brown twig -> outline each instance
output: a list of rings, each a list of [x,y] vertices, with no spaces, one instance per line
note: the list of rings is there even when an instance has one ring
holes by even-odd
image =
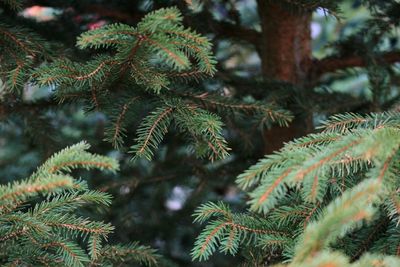
[[[364,67],[368,64],[364,57],[358,56],[350,56],[348,57],[328,57],[318,61],[314,62],[313,70],[317,77],[318,77],[326,73],[333,72],[343,69],[355,67]],[[400,51],[394,51],[390,52],[386,52],[376,56],[377,62],[383,64],[392,64],[400,61]]]

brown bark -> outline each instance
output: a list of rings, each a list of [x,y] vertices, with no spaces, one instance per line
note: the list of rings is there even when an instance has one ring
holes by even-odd
[[[322,75],[329,72],[334,72],[342,69],[354,67],[365,67],[368,62],[363,57],[354,55],[355,56],[343,57],[328,57],[321,60],[315,62],[313,67],[315,75],[313,76],[317,78]],[[400,62],[400,51],[392,51],[376,55],[376,58],[378,63],[386,64],[390,64]]]
[[[307,11],[301,12],[290,11],[278,4],[263,0],[258,0],[258,5],[262,29],[262,43],[260,49],[260,54],[262,62],[262,70],[264,75],[269,78],[282,80],[297,84],[304,82],[311,64],[311,39],[310,26],[312,13]]]
[[[262,36],[261,45],[259,49],[262,65],[262,70],[263,74],[266,78],[280,80],[289,82],[301,87],[306,85],[309,71],[312,65],[311,54],[311,40],[310,25],[312,17],[311,11],[290,11],[274,1],[258,0],[258,7],[262,30]],[[301,117],[297,116],[288,128],[284,128],[276,126],[271,129],[265,134],[266,144],[265,152],[270,153],[282,147],[283,143],[308,133],[312,128],[312,113]]]

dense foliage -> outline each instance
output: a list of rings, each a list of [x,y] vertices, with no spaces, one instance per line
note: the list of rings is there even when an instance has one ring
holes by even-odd
[[[239,187],[249,191],[250,210],[257,214],[235,214],[223,203],[210,203],[202,205],[195,213],[195,221],[203,222],[215,217],[198,238],[192,254],[195,259],[207,259],[219,245],[220,250],[227,253],[236,254],[240,244],[248,246],[262,256],[277,250],[293,263],[289,266],[319,266],[323,263],[331,262],[335,266],[350,266],[350,260],[356,266],[374,266],[373,261],[384,262],[383,266],[397,266],[400,262],[398,257],[387,257],[383,255],[398,256],[399,232],[398,160],[399,152],[399,114],[394,112],[363,116],[348,114],[334,117],[324,125],[323,131],[318,134],[312,134],[289,143],[280,151],[263,159],[237,178]],[[341,251],[343,255],[335,251]]]
[[[116,263],[142,262],[147,265],[152,265],[158,262],[154,250],[134,243],[127,246],[103,246],[102,244],[107,237],[115,229],[110,224],[94,221],[80,215],[84,206],[90,204],[109,206],[111,202],[111,196],[103,192],[89,190],[86,182],[74,179],[70,174],[74,169],[78,168],[107,170],[114,171],[118,170],[118,163],[113,159],[92,154],[85,151],[90,147],[82,142],[61,151],[50,158],[28,178],[5,185],[0,188],[1,211],[1,259],[2,265],[13,266],[39,265],[48,266],[104,266]],[[82,247],[81,241],[85,243],[86,248]]]
[[[400,266],[399,201],[399,77],[400,45],[398,31],[400,3],[396,1],[354,0],[331,1],[209,0],[178,1],[170,0],[112,1],[0,0],[0,176],[3,184],[0,188],[0,261],[3,266],[132,266],[136,264],[168,266],[271,266]],[[80,169],[101,169],[88,173]],[[88,153],[89,143],[96,154]]]

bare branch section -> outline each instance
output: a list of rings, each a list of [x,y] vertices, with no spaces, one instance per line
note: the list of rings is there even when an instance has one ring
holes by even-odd
[[[238,27],[238,25],[226,22],[220,22],[212,20],[211,26],[216,33],[220,37],[230,38],[244,40],[252,44],[256,45],[257,48],[261,42],[261,33],[255,30],[248,28],[242,27]]]
[[[316,76],[320,76],[326,73],[333,72],[343,69],[347,68],[356,67],[365,67],[367,64],[366,60],[360,56],[352,56],[348,57],[328,57],[318,61],[314,62],[314,71]],[[392,51],[394,52],[389,52],[381,54],[376,56],[377,62],[383,64],[392,64],[400,61],[400,51]]]

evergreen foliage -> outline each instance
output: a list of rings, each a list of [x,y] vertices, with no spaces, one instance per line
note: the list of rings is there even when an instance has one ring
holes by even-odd
[[[52,53],[47,43],[33,32],[23,28],[17,28],[1,23],[0,26],[0,31],[2,43],[1,50],[1,62],[2,62],[0,71],[6,75],[9,88],[14,89],[21,88],[29,78],[33,67],[44,58],[51,57]]]
[[[397,111],[360,116],[352,113],[334,116],[323,125],[321,133],[309,135],[286,144],[280,151],[268,156],[237,177],[238,185],[249,192],[249,199],[250,210],[260,216],[264,222],[256,228],[252,222],[255,215],[248,214],[240,224],[239,229],[235,229],[235,216],[244,216],[233,212],[223,203],[215,204],[211,203],[201,206],[195,214],[197,222],[210,221],[197,240],[192,254],[194,259],[207,259],[219,245],[221,252],[236,254],[240,242],[245,246],[254,246],[267,253],[279,249],[291,263],[290,266],[318,266],[324,262],[334,264],[333,266],[362,266],[360,262],[377,261],[397,264],[383,266],[397,266],[400,262],[398,258],[385,256],[397,256],[397,252],[392,250],[400,240],[396,240],[399,219],[397,198],[399,185],[398,176],[398,162],[400,142],[399,115]],[[247,231],[252,237],[248,243],[239,232]],[[382,221],[387,222],[383,229],[379,228]],[[384,233],[379,236],[375,229],[379,229]],[[266,226],[269,232],[263,234]]]
[[[0,187],[0,218],[1,246],[0,261],[3,266],[105,266],[115,264],[134,262],[139,262],[149,266],[154,265],[158,260],[154,250],[136,243],[126,246],[103,246],[102,244],[113,231],[114,227],[110,224],[92,220],[82,216],[80,210],[87,205],[109,206],[111,202],[111,196],[106,193],[88,189],[86,182],[73,178],[70,173],[77,168],[106,170],[114,172],[118,170],[118,164],[114,159],[93,154],[86,151],[89,147],[86,143],[82,142],[65,149],[52,156],[28,178],[20,181],[16,181]]]
[[[134,266],[138,265],[195,266],[271,266],[400,266],[399,167],[400,128],[399,109],[399,73],[400,41],[398,34],[400,3],[396,0],[385,1],[373,0],[266,0],[248,1],[194,0],[42,1],[0,0],[0,177],[0,266]],[[58,9],[51,21],[38,22],[24,15],[44,5]],[[323,20],[330,25],[310,39],[312,15],[315,21]],[[97,154],[112,155],[114,159],[89,153],[85,142],[70,146],[82,139],[91,141]],[[64,146],[69,146],[49,159],[31,175],[32,168]],[[346,8],[367,16],[347,20]],[[97,169],[96,175],[88,175],[78,169]],[[197,223],[206,225],[194,242],[194,236],[199,229]],[[163,253],[168,260],[161,260],[156,251]],[[194,225],[189,220],[195,206]],[[309,133],[329,116],[316,132]],[[284,142],[284,147],[273,153],[269,153]],[[103,174],[118,171],[118,177]],[[296,77],[288,77],[295,67]],[[216,251],[236,257],[225,257]],[[268,155],[256,162],[268,150]],[[21,180],[13,177],[29,177]]]
[[[210,41],[189,28],[182,27],[182,14],[175,8],[166,8],[149,13],[134,27],[123,24],[112,24],[84,33],[78,38],[77,45],[79,49],[111,49],[110,53],[101,55],[94,59],[83,63],[73,62],[67,59],[61,59],[36,69],[33,74],[38,85],[57,86],[57,96],[61,101],[87,92],[88,98],[97,110],[105,106],[109,109],[114,104],[109,102],[109,96],[123,90],[128,101],[115,106],[112,113],[114,121],[108,130],[106,140],[112,142],[116,148],[123,145],[125,114],[127,110],[138,104],[152,107],[152,111],[143,120],[137,131],[136,144],[129,149],[134,155],[134,159],[142,157],[150,160],[167,132],[171,122],[174,121],[177,129],[188,137],[199,156],[207,156],[211,161],[227,157],[229,149],[223,136],[221,119],[205,110],[210,106],[220,110],[235,110],[244,113],[255,113],[261,115],[261,120],[286,124],[291,120],[291,115],[286,111],[281,111],[273,106],[259,103],[243,104],[235,103],[217,96],[204,95],[200,98],[176,90],[176,79],[197,80],[214,74],[216,61],[212,55]]]
[[[22,0],[2,0],[1,3],[7,6],[13,10],[20,10],[20,9],[22,5]]]

